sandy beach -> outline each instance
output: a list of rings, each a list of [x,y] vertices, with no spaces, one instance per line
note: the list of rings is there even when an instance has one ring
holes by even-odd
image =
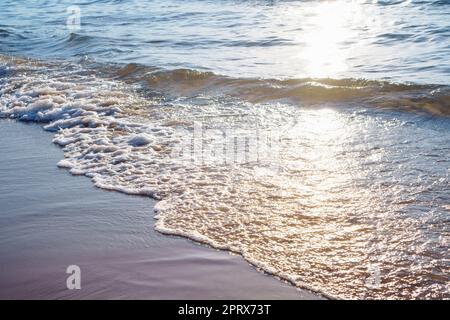
[[[66,170],[57,168],[56,164],[63,156],[62,150],[51,142],[52,134],[45,132],[39,125],[0,120],[0,150],[0,201],[1,205],[0,226],[0,253],[1,257],[0,288],[0,299],[153,299],[316,299],[320,297],[297,288],[257,271],[240,257],[197,244],[182,238],[162,235],[154,231],[153,208],[155,202],[151,198],[125,195],[95,188],[87,178],[72,176]],[[82,273],[82,290],[68,290],[66,286],[66,267],[73,264],[79,265]]]

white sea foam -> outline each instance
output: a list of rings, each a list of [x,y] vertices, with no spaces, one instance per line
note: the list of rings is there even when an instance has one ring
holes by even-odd
[[[391,118],[362,111],[337,110],[328,108],[309,109],[280,105],[255,105],[236,100],[198,96],[166,103],[141,97],[125,84],[85,72],[78,66],[40,65],[8,63],[13,72],[0,79],[0,117],[42,122],[46,130],[54,132],[54,142],[63,148],[65,158],[57,164],[74,174],[88,176],[97,187],[161,199],[156,206],[156,229],[163,233],[178,235],[240,254],[256,267],[293,283],[331,296],[353,298],[448,297],[445,259],[448,255],[448,247],[435,252],[434,235],[449,233],[446,225],[427,224],[410,216],[434,211],[428,219],[441,222],[449,185],[448,156],[449,135],[438,136],[426,128],[411,128],[412,114]],[[368,266],[375,262],[381,265],[382,286],[375,291],[367,286]],[[441,161],[430,167],[426,157],[407,157],[417,147]],[[392,142],[409,140],[403,145]],[[429,259],[431,253],[438,258]]]

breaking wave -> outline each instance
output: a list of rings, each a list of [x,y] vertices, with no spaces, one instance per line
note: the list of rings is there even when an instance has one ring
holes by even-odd
[[[264,271],[330,297],[347,298],[448,298],[449,207],[450,125],[449,115],[449,87],[441,85],[394,84],[386,82],[350,79],[300,79],[292,80],[240,79],[187,69],[167,70],[136,65],[102,65],[92,62],[75,63],[46,62],[0,56],[0,117],[43,123],[45,130],[54,132],[54,142],[62,147],[65,157],[57,165],[73,173],[89,177],[97,187],[132,194],[145,195],[160,200],[156,207],[157,231],[182,236],[241,254],[246,260]]]
[[[281,102],[308,105],[324,103],[334,103],[351,102],[375,107],[428,112],[443,115],[450,115],[450,88],[446,85],[428,85],[409,83],[395,83],[383,81],[360,79],[315,79],[311,78],[301,79],[288,79],[284,80],[276,79],[234,78],[203,71],[184,69],[166,70],[134,64],[129,64],[125,66],[113,68],[115,78],[130,84],[138,83],[145,86],[150,91],[156,91],[173,97],[182,96],[193,96],[202,94],[215,95],[224,95],[241,99],[254,103],[268,103]]]

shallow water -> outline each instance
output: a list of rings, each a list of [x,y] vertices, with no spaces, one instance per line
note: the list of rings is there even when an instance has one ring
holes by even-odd
[[[0,53],[46,59],[37,61],[0,55],[0,116],[45,123],[45,129],[56,133],[54,142],[64,148],[65,158],[57,164],[76,175],[88,175],[97,187],[158,198],[156,229],[165,233],[181,235],[242,254],[248,261],[264,270],[331,297],[354,298],[449,298],[450,126],[448,19],[449,6],[445,1],[354,2],[171,1],[165,3],[130,1],[80,3],[82,29],[68,32],[63,25],[65,4],[50,2],[27,12],[31,19],[19,21],[12,13],[24,9],[6,1]]]
[[[257,272],[239,257],[191,243],[181,238],[162,235],[153,230],[154,220],[149,212],[156,202],[151,199],[95,189],[86,177],[72,177],[67,171],[56,168],[55,164],[63,155],[61,149],[51,143],[52,134],[43,130],[38,124],[26,124],[0,119],[0,198],[0,250],[1,262],[0,285],[0,299],[316,299],[317,295],[295,288],[272,277]],[[81,267],[81,290],[66,290],[66,267],[75,264]]]

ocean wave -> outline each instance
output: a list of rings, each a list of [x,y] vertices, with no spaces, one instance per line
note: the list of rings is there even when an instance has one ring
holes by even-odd
[[[253,103],[288,102],[303,105],[309,105],[325,103],[357,103],[382,108],[398,109],[406,111],[424,111],[436,114],[445,115],[450,115],[450,87],[446,85],[403,83],[396,83],[385,81],[361,79],[333,79],[329,78],[317,79],[313,78],[295,79],[275,79],[235,78],[216,74],[212,72],[186,69],[167,70],[135,64],[129,64],[124,66],[112,68],[113,77],[129,83],[146,83],[149,90],[156,90],[174,96],[193,96],[201,94],[224,95],[246,100]]]
[[[65,158],[57,164],[74,174],[89,177],[97,187],[158,199],[156,229],[161,232],[183,236],[223,249],[239,253],[248,261],[264,271],[329,297],[348,298],[448,298],[448,210],[450,123],[446,117],[408,112],[392,112],[358,104],[378,98],[376,88],[382,96],[401,96],[421,93],[427,100],[431,90],[438,92],[447,88],[438,86],[381,83],[364,80],[287,80],[235,79],[193,70],[164,70],[136,65],[119,66],[38,61],[0,56],[0,117],[43,123],[45,129],[55,133],[54,142],[63,148]],[[313,108],[303,108],[296,104],[270,103],[281,99],[281,92],[295,91],[296,100],[302,98],[298,89],[308,87],[307,94],[316,95]],[[175,98],[140,93],[157,90],[174,94],[180,91]],[[324,97],[308,86],[333,93]],[[342,96],[339,90],[363,93]],[[268,98],[259,98],[269,90]],[[335,100],[344,106],[336,107]],[[219,93],[219,97],[207,93]]]
[[[0,28],[0,38],[12,38],[15,40],[24,40],[28,38],[23,34],[17,31],[13,30],[11,29],[13,28]]]

